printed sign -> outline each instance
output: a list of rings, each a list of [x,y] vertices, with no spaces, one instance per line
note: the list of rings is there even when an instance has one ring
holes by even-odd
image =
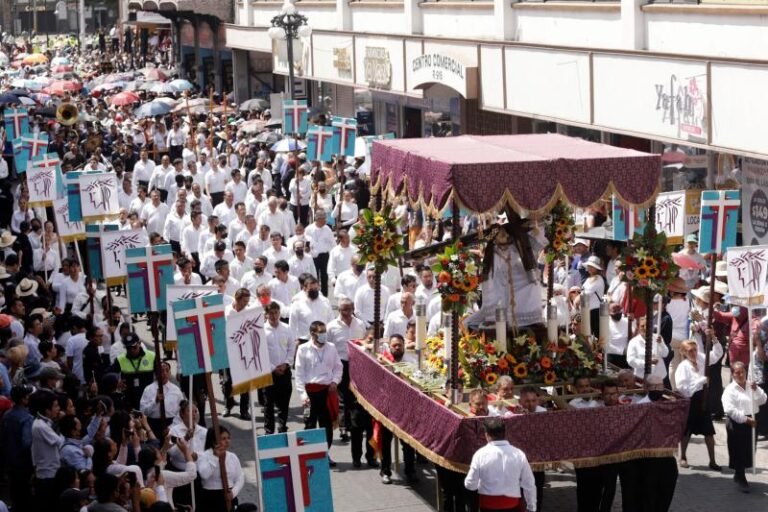
[[[85,173],[79,176],[80,185],[79,190],[83,219],[87,222],[91,222],[109,219],[113,219],[119,217],[119,209],[117,179],[115,173]]]
[[[333,147],[332,152],[337,155],[350,156],[354,157],[355,149],[355,144],[357,133],[357,120],[353,118],[347,118],[339,116],[332,116],[333,141],[332,143]]]
[[[655,215],[656,213],[655,225],[657,232],[665,232],[668,244],[678,244],[682,243],[685,229],[685,192],[669,192],[658,195],[655,205]]]
[[[128,275],[129,308],[132,314],[160,311],[165,309],[167,303],[166,298],[166,287],[173,284],[173,273],[172,250],[169,244],[155,246],[131,248],[126,250],[126,260]]]
[[[308,126],[308,105],[306,100],[282,100],[283,134],[306,133]]]
[[[392,66],[389,53],[387,49],[382,47],[366,47],[363,61],[365,82],[371,87],[381,89],[390,89],[392,84]]]
[[[224,314],[223,295],[214,295],[176,301],[171,304],[177,332],[179,360],[182,373],[187,376],[222,370],[228,367],[226,343],[226,322]]]
[[[411,60],[410,67],[411,74],[408,81],[410,88],[418,88],[425,85],[435,83],[442,84],[456,91],[463,97],[467,98],[467,90],[466,69],[464,64],[454,57],[437,52],[433,53],[421,55],[416,57]]]
[[[7,140],[13,140],[29,132],[29,114],[27,108],[5,108],[3,114],[6,132],[6,136]]]
[[[273,512],[333,512],[333,504],[326,438],[324,429],[313,429],[294,432],[261,436],[256,437],[256,446],[264,509]]]
[[[56,198],[56,177],[55,168],[49,167],[36,167],[29,161],[27,171],[27,183],[29,194],[29,202],[30,206],[50,206]]]
[[[195,299],[193,298],[208,296],[218,293],[216,287],[203,285],[169,285],[166,290],[167,311],[172,311],[171,304],[178,300]],[[166,326],[166,341],[173,342],[177,342],[177,335],[175,323],[169,321]]]
[[[54,210],[56,227],[60,240],[65,243],[78,240],[82,240],[86,238],[85,227],[85,223],[78,221],[71,221],[69,217],[70,210],[68,200],[65,198],[54,200],[53,206]]]
[[[88,274],[92,277],[98,280],[104,279],[103,270],[103,254],[101,248],[102,233],[119,230],[119,226],[115,224],[105,224],[95,223],[93,224],[86,224],[86,240],[88,268]]]
[[[271,385],[272,381],[271,369],[268,346],[264,327],[265,315],[263,310],[260,306],[245,309],[238,312],[232,310],[227,317],[227,348],[229,355],[229,364],[232,381],[232,394],[238,394]]]
[[[700,227],[701,192],[701,190],[688,190],[685,192],[686,196],[685,217],[685,227],[684,234],[687,235],[698,232]]]
[[[755,245],[768,243],[768,193],[768,162],[752,158],[744,157],[742,161],[742,191],[743,195],[742,210],[742,227],[744,244]]]
[[[612,208],[613,234],[614,240],[623,241],[633,238],[635,234],[641,234],[645,228],[646,219],[647,213],[645,209],[641,209],[633,206],[623,204],[615,196],[612,200]]]
[[[730,302],[746,306],[759,304],[763,303],[768,295],[766,288],[768,284],[768,245],[763,246],[735,247],[729,248],[727,252],[728,282]]]
[[[722,190],[718,191],[701,191],[701,220],[699,238],[699,253],[703,255],[712,253],[719,254],[736,245],[736,239],[740,202],[738,190]]]
[[[127,275],[127,271],[125,259],[125,251],[130,248],[142,247],[145,243],[145,237],[141,230],[130,230],[106,231],[101,234],[101,243],[103,278],[111,285],[115,285],[123,282]]]
[[[313,125],[307,130],[307,144],[306,153],[308,161],[331,161],[334,153],[333,141],[334,132],[332,127]]]

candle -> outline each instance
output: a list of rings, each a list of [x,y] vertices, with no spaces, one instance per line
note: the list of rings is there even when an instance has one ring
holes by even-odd
[[[589,303],[589,298],[583,291],[580,295],[581,326],[581,334],[586,337],[589,337],[591,334],[591,323]]]
[[[555,344],[558,342],[558,321],[557,306],[554,297],[550,302],[547,309],[547,337],[549,342]]]
[[[506,311],[500,301],[496,308],[496,322],[495,326],[496,330],[496,334],[495,347],[498,352],[505,352],[507,349],[507,334]]]
[[[443,337],[445,345],[445,357],[448,363],[450,369],[450,363],[452,359],[452,321],[451,314],[447,313],[443,313]]]
[[[427,333],[426,305],[420,296],[415,308],[416,317],[415,321],[416,329],[415,347],[416,351],[421,351],[424,345]]]
[[[609,305],[607,297],[604,297],[600,305],[599,344],[603,352],[603,370],[605,374],[607,372],[608,353],[607,355],[608,342],[610,338],[610,320]]]

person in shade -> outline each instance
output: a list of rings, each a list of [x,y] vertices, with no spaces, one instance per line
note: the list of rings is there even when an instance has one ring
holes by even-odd
[[[479,495],[479,512],[511,512],[520,510],[520,504],[524,494],[527,510],[533,511],[537,510],[536,495],[536,488],[533,474],[524,453],[506,440],[506,431],[504,421],[497,417],[487,417],[483,423],[487,444],[473,455],[469,471],[464,482],[465,488],[471,491],[477,491]]]

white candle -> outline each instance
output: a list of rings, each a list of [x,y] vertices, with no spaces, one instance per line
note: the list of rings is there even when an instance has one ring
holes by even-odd
[[[556,344],[558,340],[558,324],[557,307],[555,299],[551,299],[549,306],[548,304],[547,315],[547,338],[550,343]]]
[[[496,321],[495,325],[496,333],[495,347],[498,352],[505,352],[507,349],[507,333],[506,310],[500,302],[496,309]]]
[[[656,326],[656,334],[661,337],[661,331],[660,333],[661,325],[662,314],[663,304],[663,298],[659,295],[657,295],[658,301],[657,321]]]
[[[416,315],[415,324],[416,328],[415,339],[415,347],[416,351],[421,351],[424,345],[427,333],[426,305],[420,300],[415,309]]]
[[[589,298],[586,294],[582,292],[580,296],[581,326],[581,334],[587,337],[591,336],[591,323],[589,303]]]
[[[609,307],[607,297],[604,297],[600,307],[599,344],[603,352],[603,369],[604,373],[607,373],[608,354],[607,353],[608,342],[610,338],[610,320]]]
[[[450,368],[450,362],[452,359],[452,321],[451,314],[443,313],[443,328],[445,347],[445,357],[448,362]]]

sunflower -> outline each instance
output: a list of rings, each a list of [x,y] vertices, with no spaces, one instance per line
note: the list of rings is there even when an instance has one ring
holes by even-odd
[[[553,384],[556,380],[556,375],[554,371],[550,370],[547,370],[544,375],[543,382],[548,385],[549,385]]]
[[[564,233],[563,229],[560,228],[555,231],[555,235],[558,239],[563,237]]]
[[[519,379],[523,379],[523,378],[527,377],[528,371],[526,365],[523,363],[519,363],[514,367],[513,372],[514,376]]]
[[[656,266],[656,259],[653,257],[649,256],[645,258],[644,263],[646,266],[651,267]]]
[[[384,250],[384,246],[383,243],[379,242],[375,242],[377,243],[374,243],[374,252],[376,253],[380,253]]]
[[[639,279],[644,279],[648,277],[649,273],[649,268],[643,264],[644,265],[639,265],[635,270],[635,276]]]
[[[660,272],[658,268],[654,266],[648,269],[648,277],[653,278],[654,278],[658,277]]]
[[[371,254],[367,256],[367,257],[368,262],[373,262],[377,259],[376,258],[375,254]]]
[[[564,243],[560,240],[559,239],[555,239],[552,243],[552,247],[556,252],[560,252],[563,248],[564,247]]]
[[[498,375],[493,372],[489,372],[485,375],[484,380],[487,385],[491,385],[495,384],[498,379]]]
[[[548,356],[545,356],[541,358],[540,363],[541,367],[545,369],[550,369],[552,365],[552,361],[551,360]]]
[[[376,215],[374,219],[374,225],[379,227],[384,226],[386,222],[384,218],[382,216],[378,215]]]

